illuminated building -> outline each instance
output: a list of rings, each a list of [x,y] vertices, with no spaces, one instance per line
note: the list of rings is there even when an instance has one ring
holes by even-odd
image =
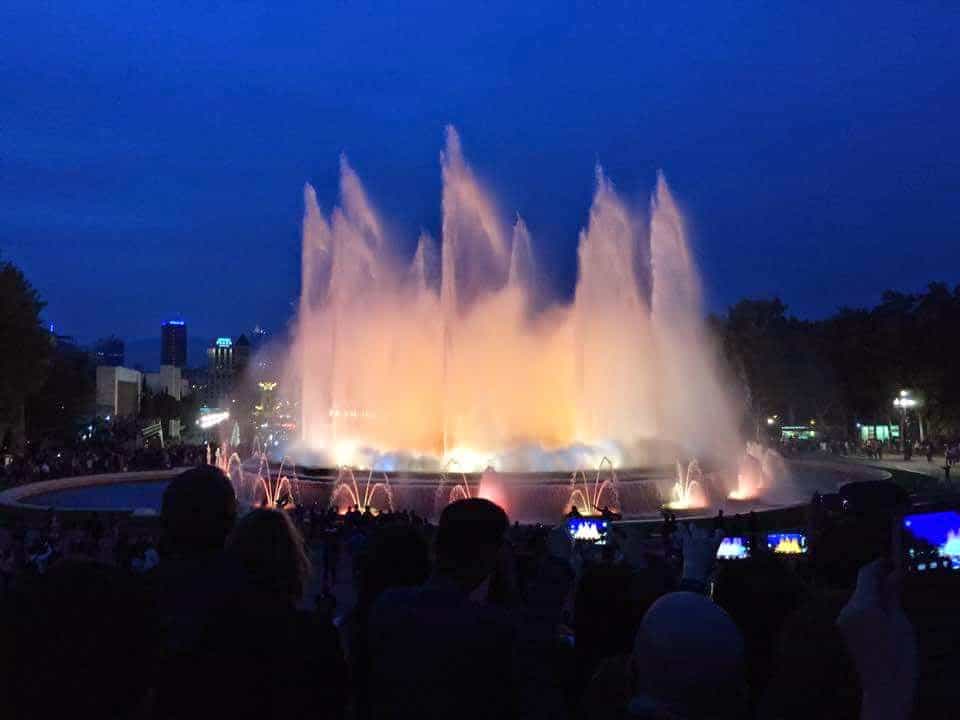
[[[230,337],[224,336],[217,338],[207,351],[208,363],[206,394],[210,401],[217,402],[228,395],[232,388],[236,374],[243,367],[237,362],[243,358],[249,359],[249,344],[246,348],[246,354],[236,345]]]
[[[161,330],[161,366],[166,365],[182,368],[186,367],[187,361],[187,326],[183,320],[169,320],[162,323]]]

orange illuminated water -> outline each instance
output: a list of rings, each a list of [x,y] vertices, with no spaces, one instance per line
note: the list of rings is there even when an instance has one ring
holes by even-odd
[[[703,325],[699,283],[683,220],[663,177],[659,175],[648,215],[631,208],[598,167],[592,205],[578,244],[578,277],[572,302],[551,302],[535,261],[534,235],[521,218],[507,224],[492,197],[467,164],[456,132],[450,127],[442,157],[442,234],[439,244],[423,233],[411,260],[405,262],[352,167],[341,160],[340,205],[324,214],[310,185],[305,190],[301,297],[288,381],[300,389],[304,447],[332,465],[440,470],[452,458],[466,471],[594,468],[607,455],[619,466],[675,460],[678,447],[689,455],[731,455],[737,446],[733,413]],[[650,457],[654,439],[673,448],[668,457]]]

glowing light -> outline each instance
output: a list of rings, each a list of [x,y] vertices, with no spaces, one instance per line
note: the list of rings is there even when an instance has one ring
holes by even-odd
[[[452,450],[444,457],[444,466],[456,466],[461,472],[482,472],[493,465],[493,457],[488,453],[484,453],[465,447]]]
[[[948,533],[946,542],[938,548],[938,553],[941,557],[960,558],[960,532],[956,532],[951,529]]]
[[[215,343],[217,347],[222,348],[228,348],[232,347],[232,342],[231,338],[227,337],[221,337],[217,338]]]
[[[184,326],[185,322],[181,320],[168,320],[163,323],[164,325],[169,326]]]
[[[204,430],[206,430],[216,426],[230,418],[230,413],[225,411],[221,412],[213,412],[204,414],[198,419],[197,424]]]
[[[507,502],[507,497],[505,489],[497,473],[491,469],[487,469],[481,476],[479,487],[477,491],[477,497],[485,499],[497,505],[509,513]]]
[[[259,388],[264,391],[271,391],[275,390],[278,386],[278,382],[274,381],[262,381],[258,383]]]

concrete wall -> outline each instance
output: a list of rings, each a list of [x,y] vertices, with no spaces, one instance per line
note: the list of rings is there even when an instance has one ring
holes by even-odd
[[[102,415],[126,415],[135,414],[139,411],[142,380],[141,372],[127,368],[110,366],[98,366],[96,370],[96,394],[97,414]]]

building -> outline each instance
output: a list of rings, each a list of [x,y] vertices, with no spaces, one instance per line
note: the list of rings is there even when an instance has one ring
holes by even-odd
[[[244,334],[241,334],[234,344],[233,351],[233,361],[236,372],[241,372],[248,367],[251,355],[251,343]]]
[[[127,368],[115,366],[98,366],[96,370],[96,393],[97,415],[102,416],[112,415],[116,417],[129,416],[134,416],[139,413],[141,396],[142,376],[140,372]]]
[[[146,373],[144,377],[147,388],[156,394],[164,393],[179,401],[183,396],[184,379],[183,381],[181,368],[171,365],[161,365],[158,373]]]
[[[235,364],[234,345],[232,339],[228,337],[219,337],[207,351],[208,359],[208,371],[206,387],[206,394],[209,400],[216,402],[227,395],[232,387],[234,377],[237,369]]]
[[[187,326],[183,320],[169,320],[162,323],[161,330],[161,366],[167,365],[185,369],[187,362]]]
[[[95,343],[92,353],[94,362],[97,366],[111,366],[116,367],[123,366],[125,357],[125,346],[124,341],[114,336],[110,336],[99,340]]]

